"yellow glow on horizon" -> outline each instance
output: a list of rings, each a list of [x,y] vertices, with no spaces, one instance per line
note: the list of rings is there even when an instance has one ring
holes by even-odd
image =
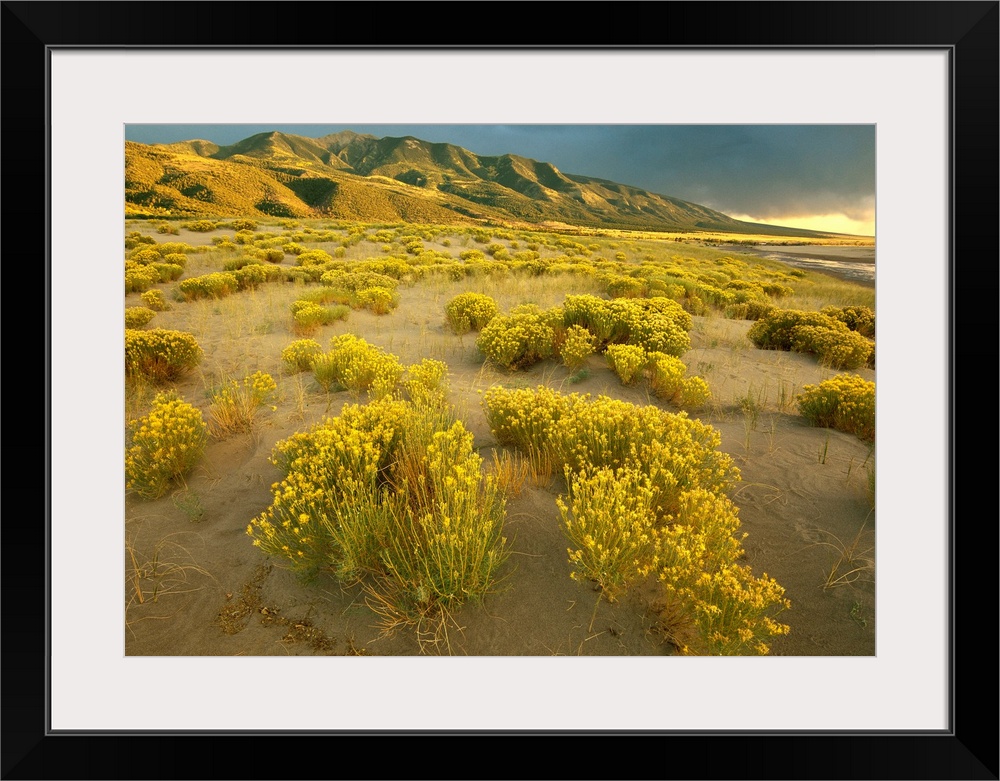
[[[782,217],[760,219],[745,215],[730,214],[735,219],[748,222],[803,229],[824,232],[848,234],[875,237],[875,226],[874,219],[864,220],[857,220],[850,218],[843,214],[835,213],[834,214]]]

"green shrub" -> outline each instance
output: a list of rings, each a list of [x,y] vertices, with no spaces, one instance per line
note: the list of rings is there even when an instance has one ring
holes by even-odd
[[[842,374],[816,385],[806,385],[797,398],[798,411],[811,423],[816,426],[832,428],[854,434],[864,440],[873,441],[875,436],[875,384],[856,375]]]
[[[143,376],[157,383],[172,381],[184,375],[198,364],[204,355],[194,336],[189,333],[164,329],[132,330],[125,330],[125,368],[126,376]]]

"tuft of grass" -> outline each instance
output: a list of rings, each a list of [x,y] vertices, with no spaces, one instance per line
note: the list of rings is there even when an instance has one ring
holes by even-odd
[[[148,549],[139,541],[139,531],[126,532],[125,546],[126,558],[125,583],[126,587],[126,625],[131,629],[132,625],[142,620],[170,618],[159,613],[152,613],[136,616],[136,612],[164,600],[204,589],[207,585],[205,580],[215,581],[214,576],[196,562],[188,546],[181,543],[184,533],[180,532],[163,536]]]
[[[823,541],[814,544],[830,548],[836,553],[836,557],[827,572],[822,587],[826,590],[852,584],[862,580],[871,581],[875,568],[875,562],[873,556],[874,546],[866,541],[865,533],[866,521],[859,529],[855,536],[846,543],[831,532],[822,530],[831,540]]]
[[[523,491],[524,486],[532,472],[531,466],[527,460],[518,454],[503,449],[499,451],[494,450],[492,454],[492,473],[500,489],[505,495],[513,497],[520,497]]]

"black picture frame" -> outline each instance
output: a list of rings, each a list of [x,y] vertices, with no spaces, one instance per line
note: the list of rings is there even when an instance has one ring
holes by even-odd
[[[578,3],[571,6],[574,23],[594,31],[590,43],[573,43],[572,48],[650,47],[811,49],[823,47],[940,48],[950,51],[952,75],[952,231],[949,328],[951,619],[949,730],[927,733],[775,733],[750,731],[668,734],[652,732],[380,732],[304,735],[289,733],[53,733],[48,727],[48,509],[50,497],[50,345],[53,338],[48,308],[43,352],[39,350],[37,324],[22,320],[7,342],[9,366],[36,366],[40,351],[45,353],[46,394],[14,398],[17,420],[47,421],[44,442],[18,426],[8,432],[7,465],[31,464],[27,474],[37,479],[27,497],[45,496],[45,518],[29,511],[18,479],[3,534],[3,778],[307,778],[315,751],[325,775],[387,778],[436,777],[727,778],[805,778],[998,779],[998,735],[993,618],[996,614],[995,524],[988,507],[995,474],[965,432],[983,430],[983,412],[955,405],[970,388],[981,387],[989,334],[996,334],[996,247],[998,219],[998,2],[845,2],[709,3]],[[47,53],[54,47],[256,47],[293,46],[566,48],[573,35],[518,32],[547,26],[516,22],[522,16],[545,18],[544,4],[392,5],[392,30],[376,29],[373,20],[386,12],[370,4],[310,3],[2,2],[5,175],[3,179],[6,257],[16,271],[31,271],[33,284],[43,264],[47,300],[51,270],[37,237],[48,236],[47,171],[22,172],[20,160],[48,160]],[[462,18],[468,23],[482,13],[495,20],[486,29],[478,24],[467,44],[455,44],[456,31],[441,19]],[[476,741],[474,748],[444,746],[442,737]],[[20,299],[34,292],[21,283],[14,289]],[[28,251],[14,237],[35,236]],[[914,627],[914,653],[920,653],[920,628]],[[515,748],[487,740],[522,740]]]

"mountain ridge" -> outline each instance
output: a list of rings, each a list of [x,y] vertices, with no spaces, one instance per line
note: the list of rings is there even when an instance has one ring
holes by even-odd
[[[412,136],[380,137],[346,130],[313,139],[275,130],[252,135],[227,146],[200,139],[153,145],[125,142],[126,212],[133,215],[327,217],[364,221],[461,222],[475,221],[523,224],[562,223],[579,227],[688,232],[710,231],[809,238],[829,237],[837,234],[744,222],[707,207],[611,180],[560,171],[554,164],[514,154],[479,155],[455,144],[425,141]]]

